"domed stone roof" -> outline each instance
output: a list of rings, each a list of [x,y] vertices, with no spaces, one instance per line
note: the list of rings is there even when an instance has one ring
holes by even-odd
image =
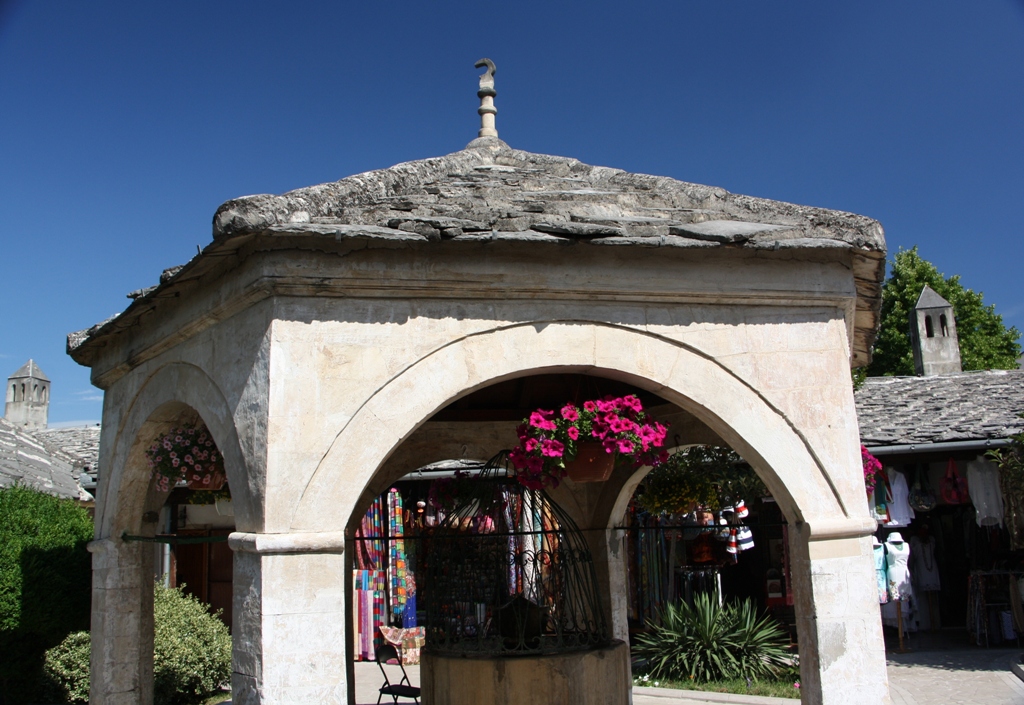
[[[279,195],[255,195],[228,201],[219,208],[214,219],[214,240],[221,240],[238,234],[264,232],[333,234],[339,237],[385,237],[416,240],[555,239],[593,244],[686,247],[736,246],[761,249],[838,248],[881,254],[885,248],[883,230],[877,221],[858,215],[732,194],[724,189],[584,164],[578,160],[515,150],[497,138],[478,138],[461,151],[441,157],[410,162]]]
[[[68,336],[68,351],[84,365],[88,357],[82,349],[88,341],[125,329],[154,307],[156,298],[178,295],[176,285],[197,281],[213,267],[210,256],[232,254],[250,239],[273,240],[389,241],[389,246],[431,247],[433,243],[517,243],[528,248],[547,245],[660,248],[773,252],[826,251],[850,258],[857,290],[857,313],[853,333],[854,364],[866,364],[875,335],[886,246],[882,227],[876,220],[855,214],[733,194],[725,189],[587,164],[574,159],[515,150],[496,137],[481,137],[462,150],[445,156],[409,162],[278,195],[253,195],[227,201],[215,212],[212,243],[186,265],[165,270],[158,285],[130,293],[133,302],[123,314]]]

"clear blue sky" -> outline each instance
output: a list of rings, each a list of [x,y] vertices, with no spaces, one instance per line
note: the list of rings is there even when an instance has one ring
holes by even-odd
[[[1012,324],[1024,330],[1024,0],[862,2],[674,0],[667,2],[292,2],[0,2],[0,308],[0,378],[33,357],[54,382],[50,422],[98,420],[102,406],[85,370],[65,356],[65,336],[125,308],[127,292],[155,283],[162,269],[185,261],[210,240],[211,216],[222,201],[245,194],[283,191],[463,148],[478,128],[475,60],[485,55],[496,61],[500,136],[513,147],[723,187],[735,192],[861,213],[883,222],[891,252],[914,245],[946,275],[958,273]]]

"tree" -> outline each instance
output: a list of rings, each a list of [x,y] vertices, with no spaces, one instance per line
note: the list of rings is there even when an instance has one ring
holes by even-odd
[[[1019,331],[1014,327],[1007,328],[993,305],[984,306],[982,294],[966,288],[961,284],[959,274],[946,278],[929,262],[921,258],[915,246],[908,250],[900,250],[891,262],[891,273],[883,286],[880,331],[874,347],[873,360],[868,369],[868,376],[895,375],[915,375],[915,370],[909,332],[909,317],[926,283],[953,305],[963,370],[1002,369],[1016,369],[1021,352]]]

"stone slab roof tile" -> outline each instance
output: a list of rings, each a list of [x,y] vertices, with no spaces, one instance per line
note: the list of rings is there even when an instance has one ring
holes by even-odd
[[[57,496],[78,499],[85,498],[75,477],[72,465],[68,460],[52,451],[32,434],[0,417],[0,487],[21,484]]]
[[[1024,420],[1019,415],[1024,412],[1024,369],[968,372],[933,376],[868,378],[855,395],[861,439],[866,445],[894,445],[993,439],[1001,439],[1024,432]]]
[[[53,453],[61,455],[71,464],[81,484],[88,489],[97,482],[99,471],[99,459],[100,425],[93,426],[42,429],[33,432],[34,436]]]

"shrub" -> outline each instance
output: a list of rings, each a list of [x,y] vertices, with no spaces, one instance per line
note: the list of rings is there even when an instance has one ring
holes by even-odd
[[[231,678],[231,638],[227,628],[220,619],[210,613],[206,605],[193,596],[184,594],[181,589],[168,589],[158,585],[155,589],[154,602],[154,705],[185,705],[202,701],[216,692],[219,687]]]
[[[170,589],[157,585],[154,594],[154,705],[189,705],[202,702],[216,692],[220,686],[229,680],[231,672],[231,639],[227,627],[196,598],[185,594],[179,589]],[[46,671],[48,691],[52,700],[73,703],[88,702],[90,641],[88,632],[80,632],[71,635],[58,646],[46,653]]]
[[[85,545],[93,536],[92,521],[88,513],[73,500],[61,499],[21,486],[0,488],[0,655],[0,700],[9,703],[38,701],[44,653],[49,648],[61,642],[69,633],[88,628],[90,611],[91,561]]]
[[[89,632],[81,631],[72,633],[61,643],[46,652],[44,666],[45,683],[44,694],[48,702],[81,703],[89,703],[89,682],[91,641]]]
[[[778,678],[789,665],[786,636],[780,626],[768,616],[759,616],[750,599],[719,605],[717,600],[706,594],[695,597],[693,608],[686,603],[670,604],[663,610],[661,626],[649,623],[650,631],[637,637],[637,655],[647,660],[649,673],[652,677],[671,680],[704,682],[741,678],[757,680]]]

